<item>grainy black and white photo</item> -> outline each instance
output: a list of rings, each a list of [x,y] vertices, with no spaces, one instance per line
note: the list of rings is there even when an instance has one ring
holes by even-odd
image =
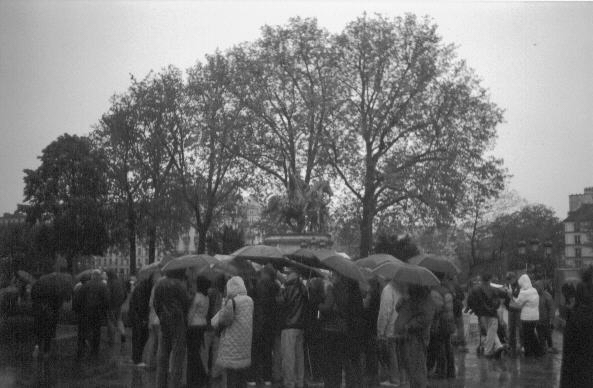
[[[593,388],[593,2],[276,0],[182,1],[170,0],[0,0],[0,387],[227,388]]]

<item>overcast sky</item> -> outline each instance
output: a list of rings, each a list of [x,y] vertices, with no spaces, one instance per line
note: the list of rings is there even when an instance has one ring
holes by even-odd
[[[433,16],[445,41],[457,43],[459,53],[483,79],[483,84],[490,89],[493,101],[505,109],[505,123],[498,128],[499,136],[494,153],[502,158],[513,177],[509,186],[529,201],[551,206],[561,218],[567,214],[568,194],[581,192],[585,186],[593,186],[593,3],[482,3],[466,2],[446,3],[277,1],[273,2],[72,2],[0,1],[0,212],[12,212],[22,200],[23,169],[38,167],[37,157],[43,148],[63,132],[86,134],[108,107],[110,95],[127,89],[130,73],[140,78],[152,69],[158,70],[169,64],[185,69],[217,48],[225,49],[237,43],[256,39],[263,24],[284,24],[290,16],[317,17],[321,25],[336,33],[363,11],[393,16],[409,12]]]

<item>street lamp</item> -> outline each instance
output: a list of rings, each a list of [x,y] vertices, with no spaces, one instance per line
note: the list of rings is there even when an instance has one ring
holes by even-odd
[[[536,238],[532,239],[531,238],[530,243],[532,252],[537,252],[540,243],[538,239]]]
[[[544,244],[544,252],[546,257],[549,258],[551,257],[552,253],[552,247],[553,245],[551,241],[546,241]]]

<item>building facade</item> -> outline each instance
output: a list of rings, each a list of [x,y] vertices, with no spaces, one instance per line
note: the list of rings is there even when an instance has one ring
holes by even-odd
[[[593,264],[593,188],[586,188],[583,194],[569,195],[569,212],[568,216],[563,222],[564,226],[565,250],[564,255],[565,265],[569,267],[575,267],[577,268]]]
[[[25,223],[26,217],[25,215],[17,213],[12,214],[10,213],[4,213],[0,218],[0,226],[12,225]]]

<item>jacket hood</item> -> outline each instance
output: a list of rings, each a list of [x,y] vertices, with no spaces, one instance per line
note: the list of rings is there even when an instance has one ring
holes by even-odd
[[[528,275],[526,274],[522,274],[524,275],[521,275],[518,281],[519,287],[520,285],[521,290],[527,290],[533,287],[530,279]]]
[[[231,298],[238,295],[246,295],[247,291],[244,282],[242,278],[238,276],[234,276],[229,279],[226,285],[226,289],[227,297]]]

